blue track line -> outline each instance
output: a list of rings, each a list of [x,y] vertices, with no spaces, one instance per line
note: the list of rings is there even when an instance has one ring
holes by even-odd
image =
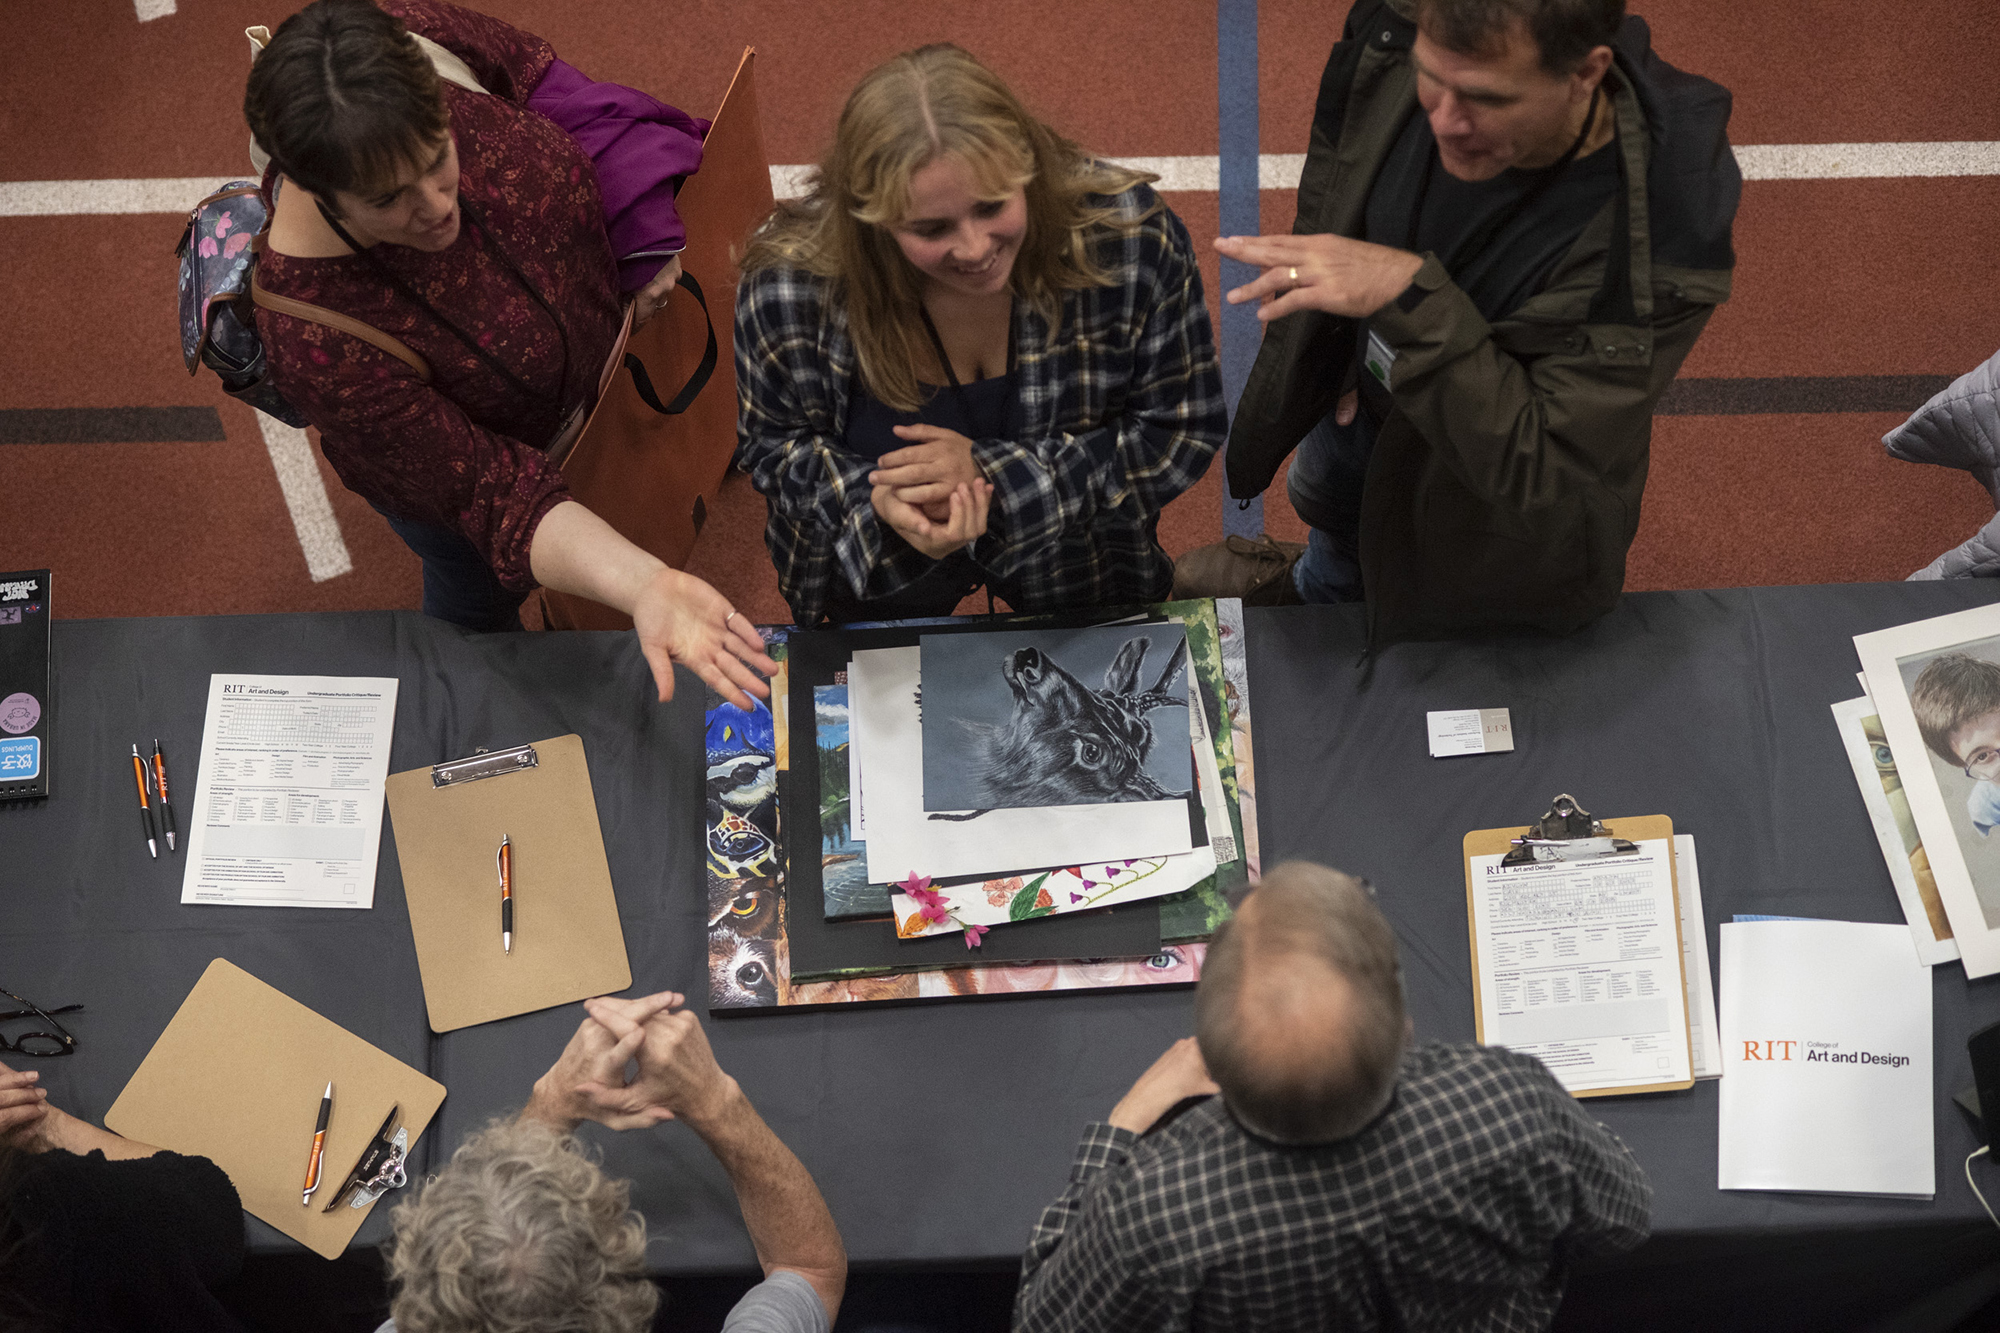
[[[1223,235],[1256,235],[1261,233],[1259,179],[1258,17],[1256,0],[1217,0],[1219,169],[1219,224]],[[1223,385],[1232,418],[1251,369],[1262,334],[1253,305],[1233,306],[1223,303],[1218,338]],[[1224,535],[1260,536],[1263,531],[1263,500],[1258,496],[1244,509],[1228,492],[1225,480],[1222,519]],[[1220,274],[1223,291],[1253,279],[1259,270],[1224,258]]]

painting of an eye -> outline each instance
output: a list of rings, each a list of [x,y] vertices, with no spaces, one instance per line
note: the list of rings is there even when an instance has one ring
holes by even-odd
[[[1166,949],[1146,960],[1145,966],[1154,970],[1170,970],[1180,965],[1182,961],[1179,951],[1172,949]]]
[[[730,903],[730,910],[733,915],[744,917],[752,915],[759,909],[759,894],[757,890],[751,889],[738,894]]]
[[[1878,768],[1894,768],[1893,756],[1888,746],[1884,745],[1876,745],[1872,747],[1874,762]]]
[[[1101,764],[1103,757],[1103,752],[1100,746],[1094,742],[1080,739],[1077,743],[1078,761],[1081,765],[1094,768]]]
[[[739,984],[747,990],[756,988],[765,983],[767,975],[763,962],[753,960],[742,965],[738,970],[736,975]]]

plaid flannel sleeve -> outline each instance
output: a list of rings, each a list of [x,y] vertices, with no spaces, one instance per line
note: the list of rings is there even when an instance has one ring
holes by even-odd
[[[933,563],[877,519],[867,478],[874,464],[841,448],[836,437],[814,430],[807,401],[830,402],[832,369],[819,343],[820,296],[811,278],[791,270],[767,269],[747,276],[739,292],[734,341],[739,397],[739,441],[736,461],[771,505],[766,537],[783,593],[801,625],[816,622],[836,576],[858,597],[879,597],[900,589],[924,573]]]
[[[1645,1174],[1618,1135],[1572,1102],[1573,1214],[1563,1238],[1564,1253],[1571,1259],[1608,1255],[1635,1249],[1650,1236],[1651,1186]]]
[[[1192,244],[1180,220],[1164,209],[1125,241],[1124,263],[1136,273],[1131,297],[1139,325],[1133,349],[1130,382],[1119,389],[1084,383],[1085,398],[1095,389],[1124,404],[1117,418],[1096,429],[1044,438],[976,440],[972,455],[995,487],[993,524],[974,549],[981,564],[1003,576],[1013,575],[1045,551],[1066,531],[1089,522],[1095,512],[1135,503],[1142,514],[1154,514],[1202,478],[1227,433],[1226,409],[1214,340]],[[1061,372],[1086,379],[1096,372],[1087,359]],[[1084,328],[1086,344],[1099,330]]]
[[[1185,1310],[1176,1311],[1166,1290],[1142,1270],[1138,1247],[1127,1232],[1133,1223],[1142,1222],[1149,1206],[1142,1199],[1131,1217],[1123,1201],[1113,1203],[1090,1191],[1105,1170],[1124,1164],[1138,1140],[1130,1131],[1095,1122],[1087,1127],[1074,1158],[1067,1190],[1040,1216],[1024,1257],[1013,1321],[1014,1333],[1050,1333],[1085,1328],[1101,1333],[1139,1332],[1162,1333],[1185,1325]]]

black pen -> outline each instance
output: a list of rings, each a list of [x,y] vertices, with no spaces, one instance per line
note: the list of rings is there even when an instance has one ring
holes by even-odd
[[[503,839],[496,852],[496,861],[501,893],[501,926],[503,941],[503,953],[511,954],[512,916],[511,870],[511,846],[509,836],[503,833]]]
[[[131,751],[142,821],[142,829],[152,857],[157,860],[157,844],[148,795],[148,786],[146,778],[144,763],[135,744],[132,744]]]
[[[152,757],[152,764],[160,806],[160,816],[165,832],[165,841],[170,851],[176,850],[176,828],[170,800],[163,756],[158,738],[156,737]]]

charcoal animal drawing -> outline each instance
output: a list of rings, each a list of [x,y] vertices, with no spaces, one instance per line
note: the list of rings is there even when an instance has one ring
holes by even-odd
[[[984,655],[984,670],[1005,684],[1004,709],[997,721],[945,706],[931,676],[930,643],[926,642],[926,808],[933,810],[977,808],[990,809],[1181,799],[1187,795],[1189,746],[1186,716],[1186,639],[1177,626],[1156,626],[1135,634],[1131,628],[1109,628],[1077,633],[1123,637],[1097,683],[1081,664],[1073,670],[1058,659],[1088,660],[1090,641],[1014,647]],[[1146,659],[1155,640],[1173,639],[1165,664],[1147,683]],[[950,757],[932,754],[934,730],[950,752]],[[1163,710],[1182,709],[1166,727]]]

